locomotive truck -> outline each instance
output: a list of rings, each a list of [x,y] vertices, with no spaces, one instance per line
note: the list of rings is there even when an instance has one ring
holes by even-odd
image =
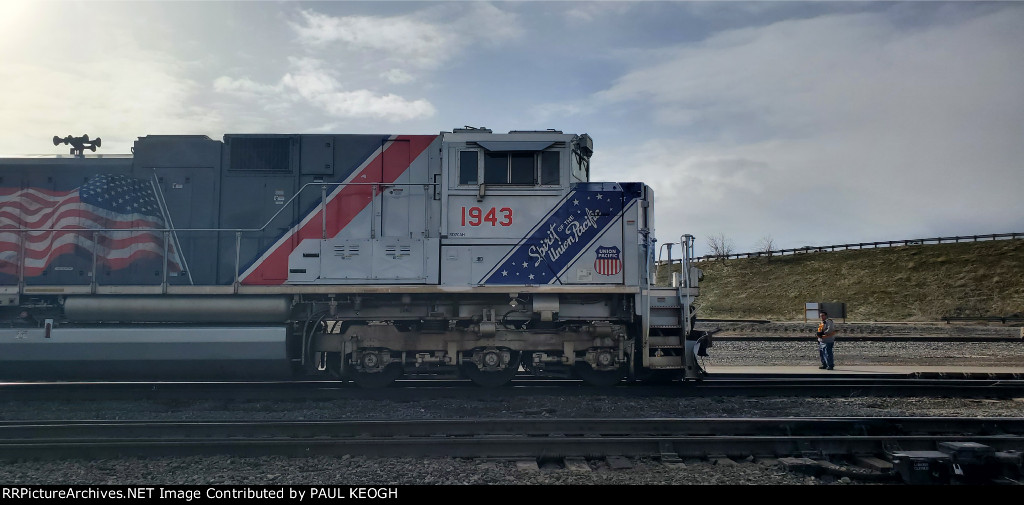
[[[220,142],[201,135],[149,135],[136,139],[131,155],[83,155],[101,144],[84,136],[52,139],[72,146],[70,155],[1,158],[0,163],[0,379],[158,378],[269,378],[332,375],[369,387],[385,386],[403,375],[465,377],[484,386],[504,385],[518,373],[578,378],[600,386],[624,380],[699,379],[709,336],[692,330],[700,270],[690,264],[692,236],[682,236],[683,264],[671,287],[655,286],[654,192],[642,182],[591,182],[592,137],[551,130],[498,132],[468,127],[433,135],[226,134]]]

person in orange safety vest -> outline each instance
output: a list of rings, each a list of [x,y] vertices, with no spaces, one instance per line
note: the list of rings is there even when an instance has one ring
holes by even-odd
[[[839,332],[833,320],[828,318],[828,313],[820,310],[819,315],[821,322],[818,327],[816,334],[818,340],[821,365],[818,369],[834,370],[834,351],[835,335]]]

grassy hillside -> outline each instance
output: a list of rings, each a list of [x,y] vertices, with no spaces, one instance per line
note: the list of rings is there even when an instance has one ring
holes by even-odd
[[[1024,239],[964,243],[938,244],[814,253],[708,262],[698,264],[704,273],[698,305],[700,317],[728,319],[766,319],[778,321],[803,320],[803,307],[806,302],[846,302],[848,321],[936,321],[945,316],[974,317],[1024,315]],[[659,273],[659,284],[666,284],[671,273],[663,267]]]

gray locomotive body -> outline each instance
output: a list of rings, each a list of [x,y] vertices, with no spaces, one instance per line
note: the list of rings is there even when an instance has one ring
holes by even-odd
[[[591,138],[548,130],[500,134],[469,128],[433,135],[226,135],[221,142],[202,136],[148,136],[137,139],[131,156],[0,158],[0,376],[10,378],[253,378],[332,373],[370,386],[385,385],[403,374],[460,375],[485,385],[501,385],[522,369],[535,374],[574,375],[599,385],[663,370],[669,375],[700,378],[696,354],[708,345],[690,330],[699,271],[684,260],[683,274],[671,288],[654,286],[653,192],[643,183],[590,182]]]

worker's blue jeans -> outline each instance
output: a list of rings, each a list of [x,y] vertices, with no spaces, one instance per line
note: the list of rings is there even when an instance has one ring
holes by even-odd
[[[824,366],[828,368],[834,368],[834,357],[833,350],[835,339],[819,339],[819,351],[821,363]]]

